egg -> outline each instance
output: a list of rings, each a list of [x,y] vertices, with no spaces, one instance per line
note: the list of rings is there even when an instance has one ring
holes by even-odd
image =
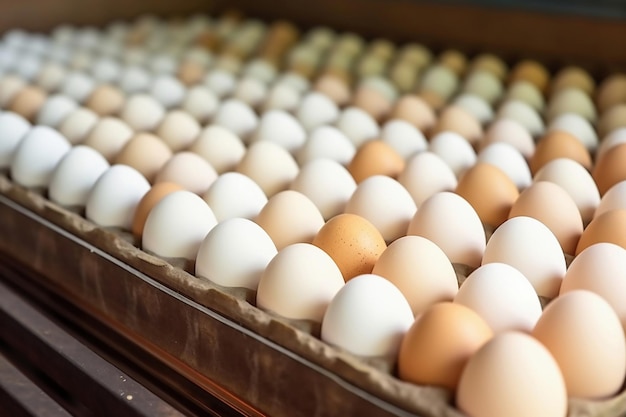
[[[614,209],[606,212],[594,218],[585,229],[580,237],[575,254],[578,255],[585,249],[590,246],[597,243],[604,242],[614,243],[626,249],[626,234],[622,233],[626,225],[626,209]]]
[[[436,122],[436,116],[434,110],[422,99],[415,95],[405,95],[397,100],[390,114],[390,119],[400,119],[409,122],[422,132],[427,133],[432,129]]]
[[[267,96],[267,87],[265,83],[253,77],[245,76],[237,82],[231,97],[239,100],[254,108],[258,108]]]
[[[92,188],[85,205],[85,217],[96,224],[103,227],[115,227],[127,230],[131,229],[137,205],[150,188],[150,184],[139,172],[132,168],[124,165],[113,165],[100,176]]]
[[[600,296],[588,290],[574,290],[561,295],[547,306],[532,333],[551,353],[562,371],[569,396],[580,398],[599,399],[611,396],[618,392],[622,386],[626,373],[626,342],[619,318],[609,303]]]
[[[393,357],[397,355],[402,338],[413,322],[413,316],[409,304],[398,289],[389,281],[381,277],[370,274],[366,274],[355,277],[344,285],[337,293],[328,306],[323,318],[321,332],[321,339],[329,344],[340,347],[353,354],[368,357]]]
[[[301,97],[300,92],[295,88],[285,82],[275,84],[269,89],[261,107],[262,107],[261,111],[266,112],[270,110],[282,110],[290,112],[295,112],[300,103]]]
[[[542,312],[542,307],[538,296],[529,280],[518,270],[505,263],[492,262],[481,266],[472,272],[463,282],[458,292],[454,298],[454,302],[466,306],[480,315],[490,327],[494,333],[500,333],[505,331],[516,330],[531,333]]]
[[[460,196],[451,192],[439,192],[424,201],[410,221],[407,231],[407,235],[415,235],[425,237],[439,246],[453,263],[465,265],[473,269],[480,265],[486,245],[486,236],[478,214],[466,200]]]
[[[74,145],[77,144],[82,143],[93,128],[97,123],[99,119],[97,114],[85,107],[80,107],[67,116],[60,124],[57,129],[62,134]]]
[[[470,71],[478,70],[487,71],[494,75],[499,79],[502,80],[506,77],[508,70],[507,64],[499,57],[493,54],[487,53],[481,53],[474,57],[471,62],[469,66]]]
[[[599,112],[603,113],[610,108],[617,104],[626,102],[626,74],[620,73],[614,73],[603,79],[596,91],[596,97],[595,97]]]
[[[434,93],[442,99],[445,100],[452,96],[457,89],[459,83],[457,74],[447,66],[440,64],[435,64],[426,69],[420,81],[418,89],[421,92]]]
[[[323,94],[318,92],[310,92],[303,97],[299,107],[297,109],[295,115],[302,125],[308,132],[319,126],[333,123],[338,119],[340,112],[338,107],[330,98]]]
[[[570,134],[563,131],[553,131],[548,133],[539,140],[535,153],[528,163],[533,174],[540,170],[544,165],[552,160],[560,158],[569,158],[579,163],[587,169],[591,169],[592,165],[591,155],[580,141]]]
[[[419,152],[425,151],[428,146],[427,141],[422,132],[410,123],[401,119],[390,119],[382,126],[380,135],[382,140],[393,148],[402,158],[406,159]]]
[[[415,155],[407,161],[405,168],[398,176],[398,180],[407,190],[413,199],[418,208],[431,196],[441,191],[454,191],[458,183],[457,179],[453,171],[443,159],[433,152],[425,151]]]
[[[126,122],[114,117],[105,117],[98,120],[82,143],[100,152],[110,163],[114,161],[117,156],[123,148],[131,139],[133,135],[133,130]]]
[[[617,183],[608,190],[602,197],[594,213],[594,218],[597,217],[606,212],[615,209],[626,209],[626,180]]]
[[[465,93],[475,94],[477,96],[482,98],[490,104],[492,104],[499,100],[503,93],[503,85],[499,78],[491,72],[483,70],[474,70],[465,78],[461,87],[461,91]]]
[[[459,106],[449,105],[443,109],[439,116],[439,118],[433,128],[432,133],[435,137],[439,134],[445,132],[452,132],[461,136],[471,144],[477,143],[483,136],[483,131],[480,122],[471,114]]]
[[[250,106],[239,100],[230,98],[222,102],[217,110],[213,119],[213,123],[228,129],[241,138],[246,141],[258,126],[258,118]]]
[[[312,243],[322,249],[331,256],[340,269],[346,282],[358,275],[370,273],[381,254],[387,246],[383,237],[376,227],[363,217],[353,214],[345,213],[336,216],[327,221],[319,230]]]
[[[195,85],[190,87],[180,105],[181,109],[189,114],[202,124],[207,123],[215,115],[220,103],[218,96],[207,87],[202,85]]]
[[[357,149],[359,147],[368,140],[377,138],[380,133],[380,128],[376,121],[366,112],[356,107],[348,107],[343,110],[336,121],[336,127],[344,133],[352,142]]]
[[[78,104],[72,99],[61,94],[55,94],[48,97],[39,110],[34,124],[43,125],[55,128],[70,114],[78,108]]]
[[[218,221],[222,221],[234,217],[240,217],[250,219],[254,219],[266,204],[268,200],[265,194],[258,184],[246,175],[236,172],[227,172],[218,176],[208,189],[202,196],[212,209]]]
[[[227,96],[233,91],[236,84],[236,79],[235,74],[225,69],[214,67],[207,72],[202,83],[218,96],[219,99]]]
[[[335,102],[339,107],[347,104],[351,96],[351,92],[349,86],[344,81],[337,77],[329,74],[318,77],[312,89],[325,95]]]
[[[119,88],[115,86],[106,84],[102,84],[94,88],[94,89],[86,100],[84,105],[93,111],[101,117],[114,115],[120,112],[126,100],[126,97],[123,91]]]
[[[348,201],[357,187],[356,182],[346,168],[335,161],[330,159],[320,158],[311,161],[302,166],[299,172],[290,185],[290,189],[300,192],[308,197],[316,206],[320,211],[325,220],[327,220],[343,212]]]
[[[98,83],[115,83],[119,77],[121,73],[121,64],[114,59],[107,57],[103,56],[94,61],[91,67],[90,72],[94,80]]]
[[[279,250],[291,244],[303,242],[310,243],[324,224],[324,220],[320,212],[311,200],[302,193],[292,190],[284,190],[272,196],[261,210],[255,220],[268,234],[272,239]]]
[[[626,180],[626,167],[623,163],[624,159],[626,156],[626,144],[619,144],[612,147],[602,154],[602,158],[598,160],[592,170],[592,175],[598,187],[600,194],[603,195],[614,185],[621,181]]]
[[[626,103],[623,104],[615,105],[602,114],[597,126],[598,130],[598,135],[601,137],[605,137],[610,134],[614,131],[620,129],[626,129]]]
[[[315,127],[309,134],[303,146],[297,153],[297,159],[300,165],[302,166],[311,161],[320,158],[324,158],[331,159],[345,166],[349,164],[356,152],[355,146],[342,131],[333,126],[324,126]]]
[[[517,100],[522,101],[530,105],[538,112],[543,112],[545,105],[545,100],[541,92],[533,83],[523,80],[519,80],[510,84],[504,95],[504,100]]]
[[[68,73],[66,76],[59,89],[59,93],[64,95],[74,100],[79,103],[85,102],[89,95],[92,93],[96,86],[96,82],[92,77],[85,73],[77,70]]]
[[[130,95],[141,93],[146,93],[152,83],[153,75],[145,68],[138,63],[130,63],[124,68],[123,68],[118,80],[118,84],[120,88],[125,94]],[[139,60],[144,60],[141,56]]]
[[[509,74],[509,82],[512,83],[519,80],[525,80],[535,85],[540,91],[545,92],[549,85],[550,81],[550,74],[547,68],[542,64],[534,60],[529,59],[525,59],[516,63]]]
[[[136,207],[131,230],[133,234],[137,239],[141,240],[146,220],[153,207],[166,196],[177,191],[183,190],[183,187],[175,183],[169,182],[161,182],[163,183],[154,184],[147,193],[146,192],[139,202]]]
[[[550,87],[552,94],[567,88],[578,88],[582,91],[591,96],[595,90],[595,82],[589,73],[585,70],[576,66],[566,66],[559,70],[555,75],[551,82]]]
[[[510,265],[517,269],[530,281],[538,295],[550,299],[556,297],[566,271],[566,263],[564,255],[558,240],[548,227],[535,218],[523,216],[510,218],[496,229],[487,243],[482,260],[482,265],[496,262]]]
[[[157,175],[172,156],[172,152],[168,146],[159,138],[147,132],[141,132],[133,135],[124,145],[115,158],[115,163],[128,165],[139,171],[150,183],[154,182]]]
[[[569,87],[558,91],[550,98],[546,111],[546,118],[549,122],[560,115],[567,113],[573,113],[582,116],[591,123],[595,123],[597,119],[597,114],[594,104],[589,96],[583,91],[577,88],[573,88]]]
[[[8,112],[0,112],[0,136],[2,139],[0,142],[0,169],[7,168],[10,166],[15,152],[20,143],[32,126],[26,119],[16,113]]]
[[[522,101],[516,100],[511,100],[503,103],[499,106],[496,116],[499,119],[506,118],[514,120],[518,122],[527,129],[530,134],[534,137],[541,136],[545,131],[545,125],[540,116],[534,108]]]
[[[418,316],[433,304],[444,301],[452,301],[458,290],[458,284],[455,270],[446,255],[437,245],[425,238],[418,236],[404,236],[391,243],[383,252],[375,264],[371,273],[384,277],[393,283],[403,294],[409,303],[414,316]]]
[[[215,216],[205,201],[195,194],[189,191],[184,190],[170,193],[158,202],[150,211],[145,223],[142,239],[142,248],[146,251],[167,258],[181,258],[191,261],[195,261],[200,246],[207,234],[217,223]]]
[[[536,174],[534,178],[534,182],[543,181],[549,181],[561,186],[568,193],[575,203],[580,213],[584,225],[588,224],[593,217],[597,207],[600,203],[600,195],[597,187],[589,172],[580,164],[568,158],[557,158],[544,165]]]
[[[485,343],[492,337],[493,332],[484,320],[472,310],[462,305],[449,302],[441,302],[435,304],[425,311],[410,327],[403,338],[398,357],[398,372],[400,379],[422,385],[431,385],[443,387],[453,391],[457,388],[462,371],[470,357]]]
[[[192,116],[185,112],[180,110],[172,110],[165,115],[156,129],[155,134],[163,140],[170,148],[174,152],[180,151],[189,147],[195,140],[198,136],[201,130],[201,126]]]
[[[502,170],[513,182],[519,190],[523,190],[531,184],[532,180],[530,170],[526,161],[521,153],[513,146],[505,142],[494,142],[482,149],[477,156],[477,163],[483,163],[490,164]]]
[[[394,178],[398,176],[398,174],[404,170],[405,162],[403,158],[392,147],[382,140],[371,140],[364,143],[357,151],[352,160],[347,167],[357,184],[372,176],[377,175],[385,175]]]
[[[206,192],[211,185],[216,179],[218,175],[214,168],[202,157],[194,153],[188,151],[184,151],[175,154],[170,158],[165,163],[154,179],[154,183],[163,182],[174,182],[181,185],[187,190],[199,194]]]
[[[557,238],[565,254],[573,255],[583,230],[583,223],[581,215],[575,202],[565,189],[555,183],[547,181],[537,181],[522,192],[511,208],[509,218],[520,216],[526,216],[535,218],[547,226]]]
[[[472,116],[480,123],[484,125],[492,121],[494,117],[494,112],[489,103],[482,98],[476,95],[468,93],[463,93],[463,94],[456,96],[452,103],[455,107],[459,107]]]
[[[142,93],[137,93],[128,97],[120,112],[120,118],[128,124],[134,131],[151,131],[155,129],[165,115],[165,107],[150,95]]]
[[[361,85],[357,88],[352,97],[352,105],[365,111],[377,121],[383,120],[387,116],[391,109],[392,105],[392,101],[381,92],[374,88]]]
[[[182,101],[186,94],[186,88],[183,83],[172,75],[164,74],[159,74],[152,81],[148,91],[149,94],[167,109],[171,109],[178,106]]]
[[[297,119],[287,112],[280,110],[270,110],[262,115],[260,119],[259,124],[253,136],[253,142],[258,141],[271,141],[281,146],[289,152],[294,153],[300,149],[305,142],[307,136],[303,127]]]
[[[328,305],[344,285],[344,280],[337,266],[329,255],[319,248],[308,243],[297,243],[289,245],[278,251],[277,255],[273,257],[263,272],[259,281],[256,302],[258,307],[290,319],[309,320],[320,323],[323,319]]]
[[[269,263],[277,255],[277,250],[271,239],[263,229],[251,220],[234,217],[219,223],[209,231],[199,247],[195,264],[195,276],[206,279],[224,287],[242,287],[256,291],[261,277]]]
[[[514,331],[498,334],[482,346],[468,361],[461,375],[455,398],[456,405],[462,413],[470,417],[500,417],[504,415],[511,417],[533,416],[538,417],[563,417],[567,416],[568,400],[564,379],[557,363],[548,350],[539,342],[532,337],[523,333]]]
[[[464,172],[476,163],[477,156],[471,144],[463,137],[457,133],[449,131],[444,131],[434,136],[431,140],[428,149],[447,163],[454,173],[457,178],[460,178]]]
[[[51,175],[59,162],[70,149],[71,145],[68,140],[55,130],[47,126],[35,126],[24,135],[15,149],[11,162],[10,171],[11,179],[18,184],[28,188],[41,187],[47,187],[51,179]]]
[[[299,172],[299,168],[295,160],[290,153],[280,146],[272,142],[266,141],[261,141],[251,145],[237,166],[236,171],[246,175],[253,179],[261,187],[268,197],[287,189]]]
[[[39,111],[47,99],[47,94],[43,89],[31,85],[27,85],[18,92],[15,95],[6,108],[9,111],[19,114],[31,122],[34,122]]]
[[[110,166],[104,157],[99,153],[91,148],[82,145],[78,145],[69,150],[59,162],[53,172],[49,184],[48,195],[51,201],[63,206],[76,207],[80,207],[85,206],[92,188],[98,179]]]
[[[563,113],[553,119],[548,126],[547,132],[558,131],[564,131],[579,139],[590,152],[594,152],[598,146],[598,137],[594,128],[590,122],[581,116],[575,113]]]
[[[521,153],[526,159],[530,159],[535,154],[535,143],[529,132],[517,121],[505,118],[496,120],[489,125],[480,143],[482,149],[494,143],[502,142],[511,145]]]

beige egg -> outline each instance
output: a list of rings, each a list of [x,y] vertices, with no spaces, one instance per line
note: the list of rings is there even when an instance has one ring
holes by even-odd
[[[103,84],[96,87],[91,93],[85,102],[85,106],[93,111],[97,114],[103,117],[106,116],[116,115],[120,112],[126,100],[126,96],[122,90],[112,85]]]
[[[399,154],[388,144],[381,140],[372,140],[366,142],[358,149],[352,160],[347,167],[350,173],[358,184],[367,178],[374,175],[384,175],[395,178],[404,170],[405,164],[403,157]]]
[[[116,156],[115,162],[119,164],[123,164],[131,166],[141,173],[150,183],[154,183],[155,177],[165,164],[172,156],[172,152],[168,146],[159,138],[149,133],[141,132],[133,135]]]
[[[504,95],[504,100],[519,100],[531,105],[537,112],[543,112],[545,105],[545,100],[541,91],[531,82],[523,80],[519,80],[512,83],[508,88]]]
[[[187,190],[197,194],[201,194],[205,193],[216,179],[218,175],[214,168],[202,157],[192,152],[180,152],[173,155],[164,165],[155,178],[154,183],[167,182],[173,182],[178,184]]]
[[[432,107],[419,97],[415,95],[407,95],[400,98],[395,104],[390,114],[390,118],[404,120],[412,124],[422,132],[427,133],[435,126],[436,120],[436,116]]]
[[[155,134],[159,137],[175,152],[188,148],[197,138],[201,130],[200,124],[189,114],[181,110],[172,110],[165,115],[155,130]]]
[[[84,141],[84,140],[92,129],[97,123],[99,119],[97,114],[85,107],[80,107],[66,117],[58,127],[59,132],[63,134],[73,145],[78,144]]]
[[[589,96],[593,96],[595,89],[595,81],[587,71],[579,67],[573,66],[567,66],[558,71],[553,78],[550,86],[551,94],[554,94],[563,89],[570,88],[577,88],[583,91]]]
[[[626,103],[616,105],[605,111],[600,118],[597,128],[599,137],[604,138],[612,132],[620,128],[626,128]]]
[[[10,74],[3,76],[0,80],[0,108],[6,108],[20,90],[26,86],[26,82],[21,78],[16,75]]]
[[[582,116],[592,123],[595,123],[597,116],[594,104],[589,96],[583,91],[577,88],[564,88],[553,94],[548,103],[546,111],[546,118],[549,123],[558,116],[567,113],[574,113]]]
[[[18,92],[15,95],[6,108],[9,111],[11,111],[20,115],[32,123],[34,123],[37,115],[41,107],[42,107],[48,96],[46,92],[41,88],[29,85],[24,87]]]
[[[255,181],[261,187],[268,197],[287,189],[300,170],[293,156],[289,152],[279,145],[268,141],[260,141],[251,145],[243,157],[237,165],[236,171],[246,175]]]
[[[130,126],[120,119],[112,117],[103,117],[95,124],[83,142],[84,144],[93,148],[100,152],[111,164],[114,161],[117,155],[131,138],[134,133]]]
[[[462,136],[468,141],[473,144],[477,143],[483,136],[483,130],[481,124],[478,119],[459,106],[453,105],[445,107],[441,113],[432,131],[431,136],[435,135],[442,132],[455,132]]]
[[[526,159],[530,159],[535,154],[535,143],[529,132],[518,122],[514,120],[503,118],[495,121],[489,125],[480,143],[480,148],[483,149],[491,144],[501,142],[509,144],[519,151]]]
[[[499,79],[503,81],[506,77],[508,70],[507,64],[499,57],[493,54],[486,53],[482,53],[473,58],[469,66],[470,71],[479,70],[489,71]]]
[[[466,56],[462,52],[453,49],[449,49],[444,51],[438,56],[438,60],[441,64],[446,66],[459,76],[462,76],[465,72],[468,64]]]
[[[602,80],[596,91],[596,95],[595,100],[597,104],[599,113],[602,114],[607,110],[617,104],[626,103],[626,74],[622,73],[615,73]]]
[[[619,144],[612,147],[602,154],[602,158],[597,161],[592,171],[592,175],[596,182],[601,195],[604,195],[612,186],[625,179],[626,179],[626,164],[624,164],[624,159],[626,156],[626,144]]]
[[[209,162],[219,174],[234,170],[237,165],[246,153],[246,148],[240,138],[227,129],[216,125],[209,125],[200,132],[197,138],[190,147],[189,150],[201,156]]]

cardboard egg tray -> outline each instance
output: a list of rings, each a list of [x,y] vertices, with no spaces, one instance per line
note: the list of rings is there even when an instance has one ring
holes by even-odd
[[[463,416],[452,404],[453,394],[442,389],[405,383],[394,376],[394,363],[380,358],[360,358],[324,343],[319,338],[319,326],[272,316],[254,306],[254,293],[222,288],[186,272],[180,260],[162,259],[138,249],[129,233],[97,227],[76,213],[52,203],[40,192],[25,189],[12,183],[4,173],[0,179],[0,254],[26,266],[35,273],[24,278],[59,295],[85,313],[134,343],[208,392],[246,404],[248,415],[268,415],[277,417],[366,415],[383,416],[458,417]],[[568,416],[616,416],[626,414],[626,390],[618,395],[603,401],[570,400]]]

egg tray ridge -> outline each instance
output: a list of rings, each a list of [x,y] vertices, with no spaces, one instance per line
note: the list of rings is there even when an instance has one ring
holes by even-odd
[[[161,259],[136,248],[130,234],[97,226],[76,213],[52,203],[36,190],[27,190],[13,183],[0,172],[0,252],[29,266],[48,281],[42,284],[52,287],[82,310],[125,334],[171,366],[179,369],[200,386],[208,386],[206,379],[213,381],[264,415],[292,417],[316,415],[329,416],[367,415],[380,416],[462,417],[460,411],[453,407],[451,393],[442,389],[406,383],[393,376],[393,362],[379,358],[363,359],[328,345],[318,338],[319,329],[309,323],[286,320],[269,314],[255,307],[250,293],[222,288],[186,272],[176,260]],[[569,400],[568,417],[626,415],[626,389],[618,395],[603,401]]]

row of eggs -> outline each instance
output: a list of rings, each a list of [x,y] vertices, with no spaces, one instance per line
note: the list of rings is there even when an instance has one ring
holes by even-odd
[[[474,348],[465,351],[465,358],[476,356],[472,363],[477,363],[489,353],[490,359],[482,365],[466,366],[467,376],[477,372],[476,368],[503,368],[503,364],[518,361],[529,380],[527,385],[536,385],[537,377],[552,382],[557,392],[550,395],[550,401],[543,399],[539,403],[555,406],[544,415],[563,415],[566,406],[565,389],[559,391],[559,375],[563,374],[569,395],[590,398],[601,398],[611,395],[622,386],[624,371],[621,366],[621,339],[604,345],[602,355],[595,351],[595,357],[610,357],[611,369],[615,371],[611,377],[604,376],[594,379],[590,378],[591,371],[605,370],[609,367],[585,361],[591,356],[590,351],[581,353],[577,358],[579,362],[588,364],[583,371],[568,371],[561,361],[556,368],[551,356],[531,339],[519,333],[511,333],[511,330],[532,332],[545,346],[549,346],[553,356],[559,361],[566,360],[557,354],[559,348],[542,336],[539,324],[535,327],[541,311],[535,291],[530,292],[531,296],[523,297],[519,294],[528,294],[528,288],[533,286],[546,298],[554,298],[558,293],[568,291],[566,283],[571,282],[568,289],[587,288],[601,294],[615,309],[619,309],[619,277],[623,270],[624,256],[620,247],[609,243],[587,244],[588,250],[582,247],[571,266],[566,270],[561,246],[551,230],[535,219],[523,216],[504,218],[499,226],[486,244],[477,239],[483,258],[472,261],[457,258],[452,262],[469,265],[477,273],[472,279],[468,278],[459,291],[451,259],[452,248],[457,242],[460,246],[480,235],[485,242],[485,233],[476,209],[457,194],[436,190],[419,202],[413,200],[412,212],[409,221],[404,220],[404,231],[398,236],[389,235],[385,237],[382,232],[384,228],[364,213],[349,213],[338,216],[345,208],[320,217],[317,212],[314,233],[309,230],[305,239],[299,237],[300,243],[290,241],[293,235],[301,232],[298,226],[307,225],[306,213],[315,213],[315,209],[321,212],[321,208],[311,203],[313,199],[302,198],[303,193],[278,191],[296,182],[295,178],[304,170],[305,164],[293,177],[271,192],[244,184],[255,184],[255,180],[249,181],[239,172],[221,172],[219,176],[212,173],[215,180],[202,194],[217,186],[219,179],[230,178],[231,183],[222,184],[222,190],[239,195],[244,194],[243,189],[256,189],[248,194],[258,196],[260,203],[253,215],[247,215],[256,219],[256,223],[242,218],[218,219],[217,208],[224,199],[216,197],[207,205],[197,195],[187,191],[178,191],[159,201],[145,215],[142,243],[144,249],[165,257],[189,257],[196,260],[196,274],[214,281],[221,285],[247,286],[257,290],[257,306],[288,318],[313,320],[323,323],[321,338],[358,355],[368,356],[385,354],[394,356],[396,352],[417,352],[424,348],[442,352],[443,346],[456,346],[449,339],[450,334],[458,333],[446,332],[437,348],[422,345],[428,340],[437,340],[435,336],[423,336],[423,332],[430,320],[413,320],[417,314],[437,322],[444,313],[434,313],[445,310],[470,312],[439,302],[453,299],[459,304],[468,305],[482,317],[482,329],[491,329],[478,336]],[[103,226],[115,226],[130,229],[139,212],[135,208],[142,204],[141,196],[148,196],[149,183],[128,166],[119,165],[109,166],[110,161],[100,159],[100,163],[96,162],[98,158],[92,149],[97,147],[77,146],[70,151],[68,147],[55,153],[52,144],[62,142],[52,138],[59,133],[43,126],[31,127],[12,113],[0,113],[0,118],[10,119],[15,123],[26,127],[21,134],[13,133],[16,138],[7,164],[15,181],[23,185],[47,187],[49,195],[53,194],[52,179],[65,176],[65,180],[57,180],[62,190],[64,181],[87,177],[69,169],[63,174],[59,161],[71,160],[70,155],[75,155],[73,159],[82,163],[83,169],[94,166],[101,170],[99,174],[93,174],[80,186],[90,183],[89,190],[82,189],[82,201],[64,205],[87,205],[86,214],[89,219]],[[616,340],[615,335],[623,335],[615,327],[615,319],[602,303],[588,294],[569,297],[560,296],[550,304],[552,310],[575,308],[567,303],[572,303],[587,316],[592,318],[585,334],[597,331],[603,334],[597,338],[605,340]],[[457,367],[457,373],[438,368],[429,376],[414,376],[429,367],[425,364],[439,364],[443,367],[449,367],[451,359],[456,353],[446,356],[445,351],[440,360],[428,360],[418,366],[405,364],[420,355],[399,353],[399,374],[401,378],[424,384],[432,384],[455,388],[461,377]],[[361,193],[374,195],[362,204],[364,211],[379,202],[389,202],[389,209],[396,206],[397,200],[388,199],[385,190],[400,190],[390,177],[368,173],[357,183],[352,176],[351,192],[344,197],[344,204],[355,195],[357,188],[366,183],[370,189]],[[457,390],[457,405],[470,415],[489,415],[487,411],[473,411],[469,398],[480,398],[479,404],[490,404],[487,400],[472,393],[470,388],[480,389],[481,385],[475,377],[465,376],[466,383]],[[321,188],[321,197],[329,193],[331,184],[339,178],[350,178],[340,164],[321,159],[314,162],[320,167],[316,174],[309,174],[309,180],[299,182],[314,183],[325,173],[334,173]],[[500,307],[491,317],[483,309],[490,305],[497,305],[496,300],[504,299],[507,291],[514,293],[508,303],[515,315],[524,310],[530,311],[526,317],[515,324],[502,324],[499,328],[494,317],[505,321],[504,307]],[[14,167],[20,165],[26,171],[38,170],[32,160],[19,163],[14,161],[29,153],[36,154],[43,159],[56,160],[38,173],[43,182],[30,183],[18,172],[23,169]],[[515,398],[505,395],[500,396],[509,407],[517,401],[532,402],[537,401],[539,392],[550,392],[545,387],[537,386],[533,394],[524,395],[517,392]],[[419,290],[407,288],[402,282],[414,283],[415,278],[407,278],[406,272],[397,272],[397,279],[393,269],[400,270],[404,262],[410,271],[423,271],[424,279]],[[579,388],[571,375],[576,372],[587,372],[583,379],[592,380],[599,391],[590,392],[590,388]],[[487,278],[482,278],[483,284],[468,284],[481,281],[477,276],[488,275],[490,269],[496,271],[499,278],[517,275],[518,279],[506,277],[506,284],[501,288]],[[248,149],[280,149],[267,145],[268,139],[284,129],[272,128],[273,132],[255,141]],[[349,252],[343,259],[335,250],[357,245],[359,249],[364,249],[364,241],[373,243],[371,253]],[[502,259],[502,254],[497,254],[490,260],[484,257],[491,246],[491,252],[508,251],[522,257],[520,261]],[[623,191],[603,193],[616,196],[603,210],[609,212],[623,201]],[[271,172],[279,157],[274,153],[258,158],[271,162],[262,166],[262,172]],[[593,282],[592,278],[600,268],[607,271],[606,281]],[[547,266],[548,262],[540,262],[544,253],[550,253],[560,261]],[[456,242],[447,245],[438,237],[448,230]],[[536,275],[524,269],[525,265],[538,265],[544,270]],[[525,246],[516,245],[525,231],[532,237]],[[340,235],[339,230],[357,230],[352,242],[349,237]],[[318,133],[321,138],[331,133],[344,133],[341,129],[333,129],[329,126],[320,126],[326,128],[326,135]],[[236,135],[213,126],[209,126],[222,137]],[[133,196],[126,200],[123,194],[134,185],[138,185]],[[582,328],[578,332],[571,330],[580,338],[572,344],[588,347],[581,338]],[[497,334],[479,353],[473,354],[493,333]],[[523,350],[537,355],[530,360],[530,353],[522,354],[510,346],[516,345]],[[321,277],[327,277],[328,287],[316,286]],[[623,225],[611,220],[608,229],[617,225],[617,231],[624,230]],[[111,187],[107,193],[92,192],[90,187],[103,189]],[[493,292],[491,298],[479,289],[481,285]],[[284,223],[275,227],[275,231],[267,233],[277,219]],[[563,326],[563,319],[559,319],[559,328],[581,327],[579,322],[574,326]],[[467,166],[452,177],[462,179]],[[302,204],[290,209],[288,201],[293,202],[297,201]],[[271,113],[280,114],[281,120],[288,120],[289,113]],[[576,270],[583,271],[582,278],[573,278]],[[613,217],[623,218],[623,212],[613,211]],[[542,415],[540,408],[525,415]],[[223,213],[233,213],[233,206],[224,208]],[[199,221],[193,222],[193,213],[200,213]],[[361,299],[360,308],[349,300]],[[159,181],[152,189],[167,187]],[[420,179],[427,174],[405,176]],[[362,143],[380,143],[363,138]],[[278,242],[283,232],[287,236],[283,242]],[[624,189],[623,185],[616,183],[615,190]],[[437,324],[434,328],[450,327],[446,324]],[[558,334],[553,328],[543,333]],[[260,124],[253,129],[255,133],[261,130]],[[573,316],[562,312],[551,315]],[[4,127],[10,132],[16,132],[13,127]],[[407,224],[414,227],[413,233],[407,229]],[[424,254],[423,258],[415,259],[417,253]],[[178,190],[185,187],[169,184]],[[281,228],[290,220],[294,221],[285,228]],[[584,306],[595,304],[595,310]],[[297,276],[302,276],[302,281],[294,281]],[[389,300],[391,304],[382,304],[382,300]],[[435,272],[440,265],[444,272]],[[566,336],[561,333],[560,340],[566,340]],[[365,114],[357,112],[363,121]],[[24,140],[28,136],[41,138]],[[286,209],[271,209],[280,205]],[[470,213],[468,218],[463,218],[463,213]],[[596,241],[612,240],[602,237]],[[594,209],[587,222],[593,219]],[[431,284],[435,285],[433,289],[425,288]],[[299,307],[306,312],[295,312]],[[132,209],[126,204],[132,200]],[[251,263],[246,265],[244,259],[249,259]],[[438,266],[436,260],[445,261]],[[481,233],[466,232],[472,229]],[[302,218],[292,218],[302,213]],[[234,123],[241,117],[233,117]],[[431,155],[421,151],[415,157],[421,154]],[[311,258],[319,261],[311,264]],[[373,309],[378,303],[381,309]],[[346,166],[355,158],[347,160]],[[359,150],[368,148],[359,145]],[[180,165],[189,165],[189,160]],[[453,360],[458,364],[458,355]],[[418,215],[424,219],[418,222]],[[534,285],[527,285],[530,279]],[[524,304],[517,298],[524,298]],[[350,223],[357,225],[351,229]],[[247,242],[252,246],[247,250]],[[170,247],[178,247],[173,252]],[[180,248],[186,248],[180,252],[176,252]],[[534,276],[542,276],[535,281]],[[483,381],[493,381],[492,377]],[[343,285],[347,279],[349,285]],[[519,280],[520,275],[526,279]],[[580,301],[565,301],[575,299]]]

